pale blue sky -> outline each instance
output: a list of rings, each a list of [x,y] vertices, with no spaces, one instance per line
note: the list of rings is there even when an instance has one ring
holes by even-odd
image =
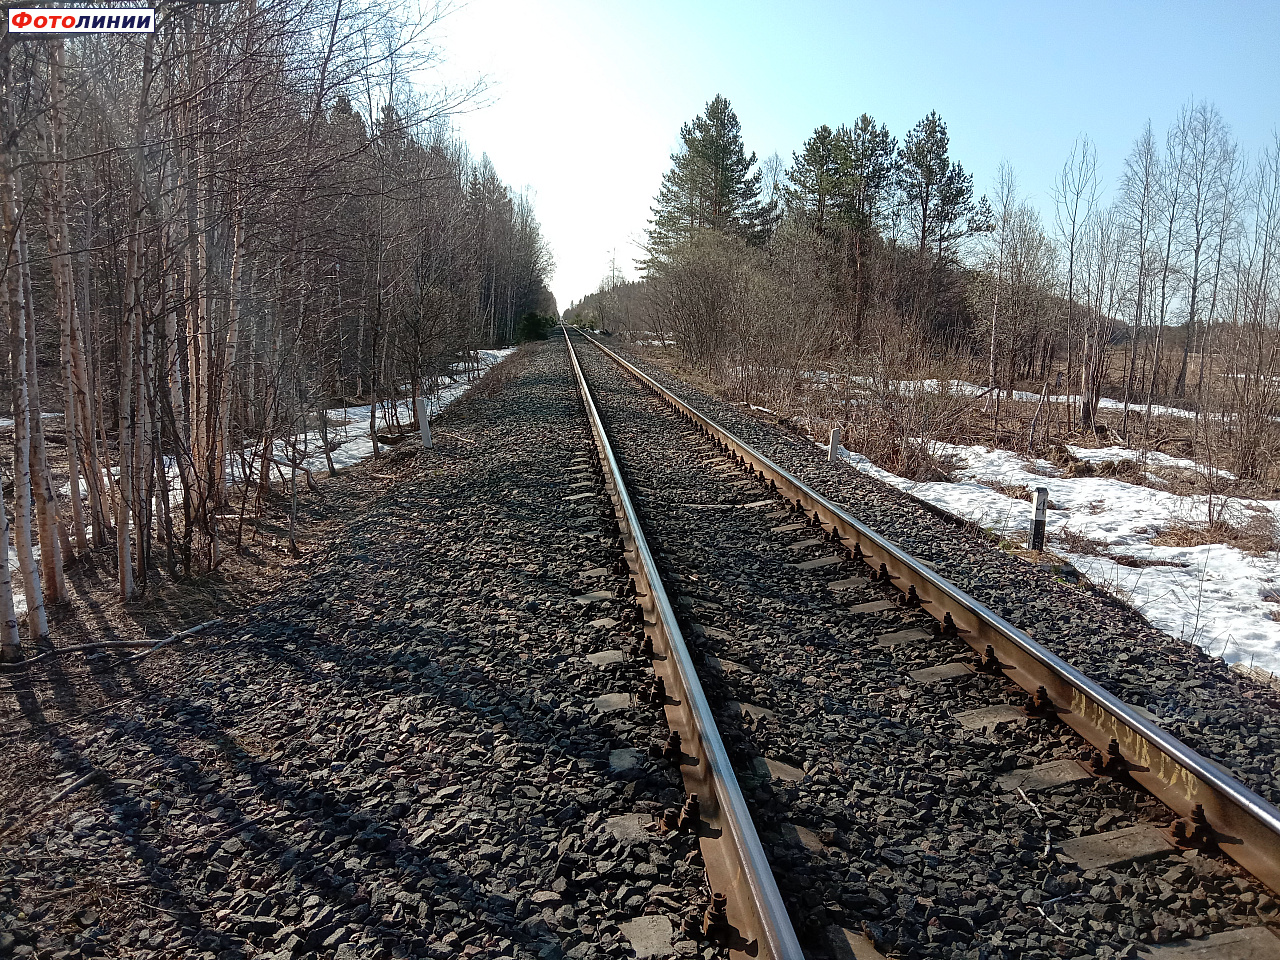
[[[1012,163],[1024,191],[1051,222],[1051,184],[1081,132],[1095,139],[1105,186],[1114,184],[1127,153],[1149,117],[1160,139],[1182,105],[1192,97],[1214,101],[1246,152],[1258,153],[1280,125],[1280,2],[890,2],[762,3],[745,0],[647,0],[641,4],[583,0],[473,0],[446,19],[440,39],[453,78],[489,76],[491,105],[458,118],[457,126],[476,152],[487,152],[506,181],[535,190],[538,214],[559,266],[551,285],[561,308],[596,288],[614,252],[629,275],[653,200],[683,122],[692,119],[717,92],[729,97],[742,123],[745,145],[763,158],[776,151],[788,162],[816,125],[848,123],[866,111],[898,137],[934,108],[948,124],[953,156],[973,174],[978,192],[989,192],[1001,160]]]

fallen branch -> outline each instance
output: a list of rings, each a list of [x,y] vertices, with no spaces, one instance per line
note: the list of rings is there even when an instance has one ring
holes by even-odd
[[[137,904],[142,907],[163,913],[176,918],[183,917],[183,913],[172,909],[153,904],[137,898],[127,898],[132,902]],[[193,913],[200,913],[201,911],[188,908],[188,912]]]
[[[1049,917],[1042,907],[1038,906],[1036,907],[1041,916],[1053,927],[1060,932],[1065,934],[1066,930]]]
[[[65,788],[48,802],[45,806],[49,806],[57,803],[73,794],[83,787],[106,775],[104,771],[96,769],[81,777]]]
[[[104,770],[96,769],[79,778],[52,798],[34,809],[21,820],[0,832],[0,841],[23,823],[27,823],[49,808],[55,805],[73,794],[85,786],[97,780],[106,776]]]
[[[165,641],[148,639],[141,640],[101,641],[56,648],[42,655],[59,655],[67,653],[90,651],[100,649],[149,647]]]
[[[104,641],[60,647],[44,651],[37,656],[8,666],[25,668],[46,658],[76,652],[88,652],[102,649],[123,648],[149,648],[142,654],[128,658],[123,662],[130,662],[148,655],[156,649],[222,622],[222,618],[215,618],[161,640],[136,640]]]
[[[163,640],[154,643],[144,652],[125,659],[124,663],[131,663],[148,656],[165,646],[183,639],[214,625],[221,623],[223,618],[216,618],[197,625]]]
[[[1044,819],[1037,805],[1031,800],[1020,786],[1017,791],[1024,801],[1031,807],[1038,819]]]
[[[318,494],[323,493],[315,480],[312,471],[301,462],[296,463],[290,460],[285,460],[272,456],[265,459],[280,470],[283,479],[283,470],[286,466],[291,470],[296,469],[304,475],[306,486],[312,492]]]
[[[35,723],[23,728],[0,730],[0,736],[13,736],[32,732],[38,729],[55,726],[71,722],[109,710],[115,707],[141,699],[145,694],[140,693],[108,703],[88,711],[63,718]]]

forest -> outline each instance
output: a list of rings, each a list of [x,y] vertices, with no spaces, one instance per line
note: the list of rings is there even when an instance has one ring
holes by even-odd
[[[728,100],[718,95],[680,131],[681,143],[655,197],[639,281],[626,281],[615,267],[594,293],[565,311],[566,319],[675,349],[684,366],[729,396],[807,420],[843,426],[849,443],[886,468],[921,480],[939,472],[929,456],[929,440],[986,441],[1017,451],[1040,451],[1069,436],[1175,450],[1225,468],[1266,494],[1279,487],[1280,348],[1280,134],[1261,155],[1245,156],[1212,103],[1189,101],[1162,137],[1148,124],[1139,132],[1115,182],[1103,183],[1096,149],[1087,135],[1079,136],[1054,185],[1052,208],[1042,213],[1020,190],[1016,172],[1004,164],[986,194],[951,152],[947,125],[935,111],[898,136],[866,114],[838,126],[821,125],[787,162],[746,152],[740,123]],[[976,398],[944,389],[960,380],[983,388]],[[1014,403],[1015,389],[1039,397],[1039,403]],[[942,384],[935,390],[903,389],[906,384]]]
[[[311,427],[327,442],[328,408],[352,399],[368,405],[375,456],[378,451],[377,411],[434,390],[441,377],[475,348],[510,343],[526,315],[558,312],[546,283],[553,265],[529,196],[512,190],[452,132],[449,118],[482,94],[482,85],[459,89],[406,82],[406,76],[427,75],[441,54],[431,41],[441,10],[317,0],[286,4],[243,0],[164,7],[151,34],[5,35],[0,50],[4,99],[1,192],[6,258],[1,303],[9,361],[4,370],[14,468],[0,516],[0,654],[13,655],[19,642],[15,593],[33,639],[47,634],[49,610],[68,599],[66,567],[83,558],[107,565],[125,600],[141,596],[158,570],[181,578],[214,571],[237,546],[243,519],[272,494],[295,494]],[[15,551],[19,583],[10,583],[9,550]]]

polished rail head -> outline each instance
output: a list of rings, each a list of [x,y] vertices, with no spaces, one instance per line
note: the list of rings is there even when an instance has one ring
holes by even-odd
[[[742,905],[751,913],[751,927],[759,934],[758,956],[786,960],[804,960],[801,949],[717,727],[712,710],[699,681],[695,667],[627,489],[603,423],[569,336],[565,331],[569,355],[605,471],[611,480],[620,526],[631,536],[638,565],[650,595],[646,598],[667,641],[690,720],[700,742],[718,813],[726,826],[732,846],[732,863],[741,874],[725,878],[725,890],[745,889],[750,903]]]

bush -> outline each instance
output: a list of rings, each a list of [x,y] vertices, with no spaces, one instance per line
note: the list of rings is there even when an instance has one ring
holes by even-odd
[[[537,340],[545,340],[556,322],[555,318],[533,312],[529,312],[521,320],[517,329],[517,338],[519,342],[527,342]]]

